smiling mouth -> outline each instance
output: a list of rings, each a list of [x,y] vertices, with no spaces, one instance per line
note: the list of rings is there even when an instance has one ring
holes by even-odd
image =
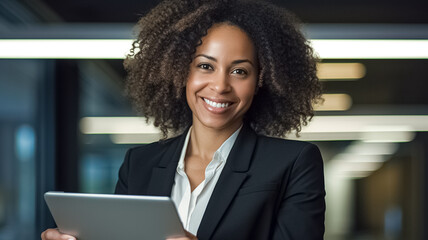
[[[209,100],[205,98],[202,99],[206,102],[206,103],[212,107],[217,108],[226,108],[230,106],[230,105],[234,103],[230,102],[226,102],[220,103]]]

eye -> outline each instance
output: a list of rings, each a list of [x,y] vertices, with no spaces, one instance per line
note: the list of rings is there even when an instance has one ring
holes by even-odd
[[[232,73],[240,75],[246,75],[247,73],[245,70],[241,69],[236,69],[232,71]]]
[[[203,64],[200,64],[196,67],[206,70],[213,70],[213,68],[210,64],[202,63]]]

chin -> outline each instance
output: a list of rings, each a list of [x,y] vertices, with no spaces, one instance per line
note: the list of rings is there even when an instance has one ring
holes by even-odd
[[[233,122],[215,121],[203,121],[205,122],[201,122],[203,126],[204,125],[206,127],[217,130],[224,130],[232,128],[238,127],[242,124],[238,122]]]

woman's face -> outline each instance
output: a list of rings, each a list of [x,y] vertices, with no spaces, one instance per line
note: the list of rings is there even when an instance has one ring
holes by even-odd
[[[202,43],[197,49],[190,67],[189,77],[186,86],[186,94],[187,102],[193,114],[193,125],[201,124],[206,127],[219,130],[236,129],[241,125],[244,115],[250,107],[255,93],[258,72],[255,48],[252,41],[245,32],[238,27],[226,24],[216,24],[209,29],[206,36],[202,38]]]

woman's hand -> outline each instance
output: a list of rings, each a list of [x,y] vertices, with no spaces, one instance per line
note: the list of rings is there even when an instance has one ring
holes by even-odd
[[[192,234],[185,230],[186,237],[185,235],[185,237],[173,238],[169,238],[166,240],[198,240],[198,238]]]
[[[60,233],[58,230],[59,229],[47,229],[46,231],[42,232],[41,237],[42,240],[76,240],[76,238],[72,236],[65,234]]]
[[[58,230],[59,229],[48,229],[41,234],[41,239],[44,240],[76,240],[76,238],[72,236],[65,234],[60,233]],[[192,234],[186,231],[185,230],[186,237],[174,238],[169,238],[166,240],[198,240],[198,238]]]

